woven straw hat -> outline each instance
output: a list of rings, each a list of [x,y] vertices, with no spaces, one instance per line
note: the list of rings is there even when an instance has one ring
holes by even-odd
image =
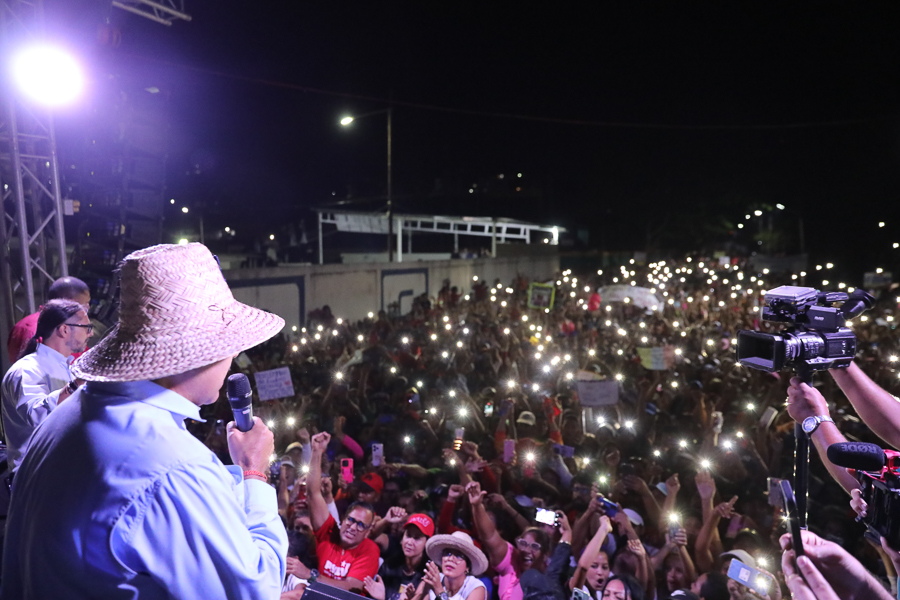
[[[442,560],[443,549],[450,548],[459,551],[468,557],[471,565],[471,575],[478,576],[488,569],[488,561],[483,551],[476,547],[471,537],[462,531],[457,531],[452,534],[435,535],[426,542],[426,555],[439,566]]]
[[[277,316],[237,302],[229,289],[214,257],[203,244],[193,243],[186,245],[158,245],[134,252],[126,257],[120,265],[120,297],[119,322],[104,339],[74,362],[70,370],[77,377],[90,381],[119,382],[149,380],[175,375],[220,361],[269,339],[284,327],[284,320]]]

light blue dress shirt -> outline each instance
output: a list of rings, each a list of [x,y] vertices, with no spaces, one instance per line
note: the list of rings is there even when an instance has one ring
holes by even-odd
[[[4,555],[0,599],[90,599],[278,599],[286,571],[287,534],[278,514],[275,489],[260,480],[243,480],[239,467],[225,467],[211,451],[185,429],[184,418],[199,419],[199,407],[177,394],[148,381],[125,383],[88,383],[55,410],[33,434],[29,451],[14,479]]]
[[[2,417],[8,452],[8,463],[11,470],[17,469],[28,446],[28,440],[35,428],[56,408],[61,390],[73,379],[68,368],[72,362],[72,357],[65,357],[55,350],[42,344],[38,344],[36,351],[24,357],[12,365],[4,377],[0,389],[2,396]]]

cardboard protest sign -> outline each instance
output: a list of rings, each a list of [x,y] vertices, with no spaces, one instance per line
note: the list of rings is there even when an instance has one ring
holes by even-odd
[[[643,367],[649,370],[667,370],[673,368],[675,361],[674,346],[664,346],[666,347],[640,348],[637,349]]]
[[[555,288],[552,284],[535,283],[531,283],[528,292],[528,307],[535,309],[553,309],[555,293]]]
[[[614,405],[618,403],[619,395],[619,385],[617,381],[613,380],[609,381],[577,381],[576,383],[580,404],[584,407],[596,407],[601,406]]]
[[[286,397],[292,397],[295,393],[290,372],[289,367],[282,367],[280,368],[254,373],[255,382],[260,401],[271,400]]]

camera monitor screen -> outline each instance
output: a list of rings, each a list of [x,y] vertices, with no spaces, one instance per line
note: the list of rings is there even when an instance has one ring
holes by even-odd
[[[779,370],[783,367],[782,360],[784,355],[783,351],[779,352],[779,346],[784,347],[784,342],[780,337],[758,332],[748,331],[739,331],[737,353],[739,361],[755,368],[771,372]]]

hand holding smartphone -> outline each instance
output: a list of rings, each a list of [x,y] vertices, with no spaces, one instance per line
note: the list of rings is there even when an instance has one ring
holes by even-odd
[[[784,502],[784,510],[786,521],[792,540],[792,547],[798,557],[805,555],[801,534],[801,530],[798,511],[795,496],[789,481],[781,480],[780,485]]]
[[[354,478],[353,471],[353,458],[345,458],[341,460],[341,474],[343,479],[345,483],[349,484],[353,482]]]
[[[372,443],[372,465],[376,467],[381,466],[383,459],[383,444],[379,443]]]
[[[559,525],[558,516],[555,511],[541,508],[538,508],[536,513],[535,520],[540,523],[556,527]]]
[[[766,597],[772,588],[773,582],[772,578],[758,570],[736,559],[732,558],[727,574],[728,578],[732,579],[746,586],[761,596]]]
[[[464,438],[465,428],[461,427],[455,430],[454,450],[460,450]]]
[[[618,512],[618,505],[605,498],[601,496],[597,496],[596,501],[600,504],[605,515],[611,519],[615,517]]]

